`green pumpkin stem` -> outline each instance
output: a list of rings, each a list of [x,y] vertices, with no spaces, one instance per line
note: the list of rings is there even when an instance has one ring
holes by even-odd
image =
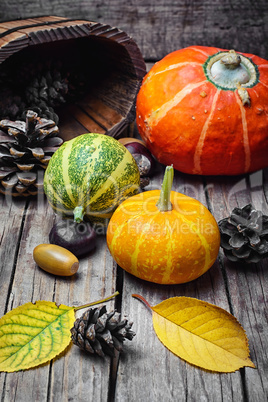
[[[79,222],[83,221],[84,213],[83,208],[82,206],[79,206],[75,207],[73,211],[74,217],[74,221],[78,223],[81,223]]]
[[[173,209],[170,199],[170,195],[173,182],[174,172],[173,166],[171,165],[166,167],[164,177],[160,194],[160,197],[156,205],[161,212],[169,211]]]

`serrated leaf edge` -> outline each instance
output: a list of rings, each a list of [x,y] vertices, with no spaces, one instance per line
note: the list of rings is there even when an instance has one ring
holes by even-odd
[[[0,330],[1,328],[1,322],[4,321],[14,315],[14,313],[18,312],[23,311],[28,307],[40,304],[54,305],[56,309],[60,309],[62,305],[62,307],[66,307],[66,313],[71,311],[69,310],[71,310],[75,311],[74,307],[70,307],[63,304],[58,305],[54,302],[41,300],[39,300],[35,302],[29,302],[19,306],[13,309],[8,312],[2,317],[0,319]],[[60,355],[69,345],[71,341],[71,335],[70,333],[70,338],[68,344],[66,344],[64,348],[57,353],[51,358],[45,361],[39,362],[30,366],[25,368],[11,369],[1,369],[1,364],[7,360],[10,356],[5,360],[3,360],[0,364],[0,371],[7,372],[23,371],[26,370],[34,368],[38,366],[40,366],[50,362],[53,359]],[[41,334],[47,327],[51,325],[54,321],[53,321],[46,327],[41,330],[33,339]],[[27,345],[25,343],[20,349],[20,350]]]

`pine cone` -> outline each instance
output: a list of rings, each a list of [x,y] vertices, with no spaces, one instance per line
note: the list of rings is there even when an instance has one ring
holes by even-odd
[[[0,131],[0,192],[4,194],[15,196],[21,196],[36,195],[38,191],[43,190],[43,178],[44,172],[52,155],[64,141],[58,136],[59,130],[54,121],[40,118],[35,112],[28,110],[26,117],[26,121],[20,121],[0,120],[0,126],[4,131]]]
[[[17,119],[20,115],[22,111],[25,107],[25,104],[22,99],[20,95],[16,94],[12,89],[6,87],[2,88],[1,87],[0,100],[0,113],[1,119]]]
[[[133,323],[128,323],[127,319],[121,320],[120,318],[120,314],[115,311],[108,313],[106,311],[106,306],[101,306],[103,307],[89,309],[79,318],[75,321],[74,326],[71,330],[72,338],[73,343],[82,349],[90,353],[104,357],[104,355],[114,356],[114,349],[121,351],[122,349],[124,340],[127,339],[132,340],[135,334],[131,329]]]
[[[236,207],[232,212],[230,217],[220,220],[218,224],[221,235],[221,245],[227,258],[232,261],[240,261],[249,263],[252,262],[257,263],[263,258],[268,257],[268,216],[263,215],[261,211],[257,211],[250,203],[241,209]]]
[[[75,60],[70,64],[65,61],[58,59],[51,59],[47,54],[43,54],[34,59],[29,60],[25,58],[24,63],[19,59],[17,63],[7,61],[0,69],[0,84],[1,88],[0,101],[0,119],[18,120],[25,119],[25,112],[28,110],[33,110],[37,112],[40,117],[54,120],[58,124],[59,118],[55,109],[60,106],[69,102],[74,102],[82,97],[88,91],[89,85],[89,79],[86,66],[82,66]]]
[[[46,105],[45,102],[40,102],[38,106],[33,106],[29,108],[31,110],[35,112],[40,117],[49,120],[53,120],[57,126],[59,122],[59,118],[53,108]],[[24,108],[24,109],[19,116],[18,120],[19,119],[26,120],[26,117],[28,110]]]
[[[65,97],[68,92],[68,82],[66,77],[62,77],[59,71],[48,71],[44,74],[41,74],[34,78],[27,87],[25,91],[25,95],[26,101],[29,105],[34,105],[39,106],[41,102],[44,102],[47,106],[56,107],[62,104],[66,101]]]

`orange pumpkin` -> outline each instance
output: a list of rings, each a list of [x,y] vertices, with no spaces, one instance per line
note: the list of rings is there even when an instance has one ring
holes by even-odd
[[[141,136],[152,153],[160,162],[167,165],[173,164],[174,168],[180,171],[192,174],[215,175],[235,175],[258,170],[268,166],[268,61],[252,54],[244,54],[212,47],[192,46],[169,54],[157,63],[153,67],[145,77],[137,97],[136,112],[137,124]]]
[[[167,166],[163,184],[162,190],[147,191],[131,197],[121,203],[112,216],[107,229],[107,244],[111,254],[119,266],[135,276],[145,280],[161,284],[179,284],[194,280],[207,271],[213,264],[217,257],[220,245],[220,235],[217,223],[212,215],[202,203],[192,198],[171,190],[174,169]]]

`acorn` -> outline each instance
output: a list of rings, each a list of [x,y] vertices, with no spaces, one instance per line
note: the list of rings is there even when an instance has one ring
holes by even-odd
[[[77,271],[79,267],[79,262],[76,256],[68,250],[64,248],[57,245],[51,244],[40,244],[34,248],[33,252],[33,256],[34,260],[39,267],[45,271],[52,274],[62,276],[69,276],[74,275]]]

